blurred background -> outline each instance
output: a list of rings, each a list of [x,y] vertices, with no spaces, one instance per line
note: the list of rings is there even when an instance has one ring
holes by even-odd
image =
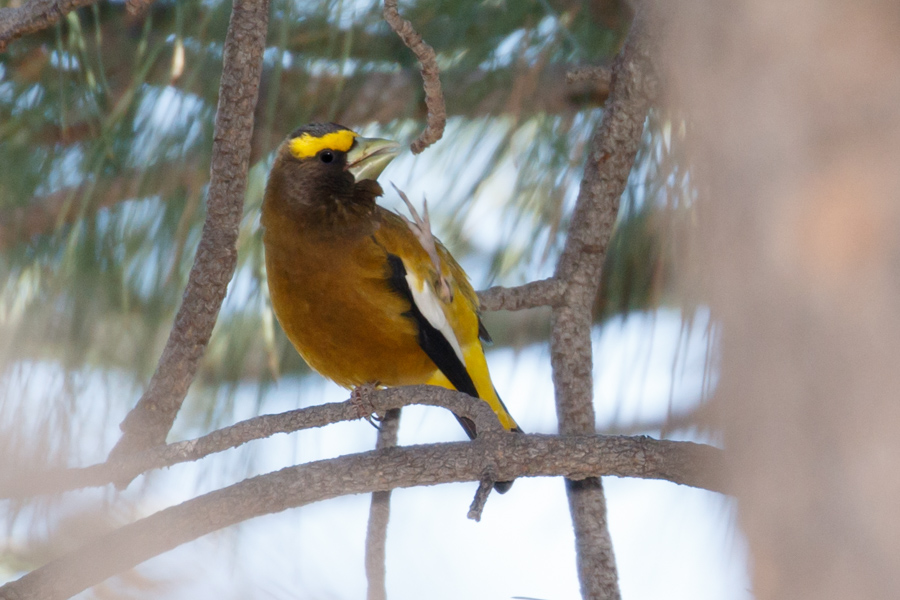
[[[118,437],[118,426],[152,374],[180,300],[202,225],[222,50],[231,4],[217,0],[158,1],[137,16],[115,1],[69,13],[58,25],[14,42],[0,60],[0,471],[86,465],[104,460]],[[583,167],[584,147],[601,115],[607,87],[597,82],[565,83],[568,69],[609,63],[625,37],[632,14],[624,0],[416,0],[400,8],[437,52],[450,120],[444,138],[421,156],[401,155],[380,178],[405,190],[417,206],[427,196],[435,231],[467,270],[476,288],[519,284],[551,275],[566,234]],[[410,142],[421,129],[424,109],[417,66],[411,54],[381,19],[381,4],[360,0],[311,1],[273,0],[236,273],[201,368],[169,440],[188,439],[254,415],[347,399],[347,392],[311,373],[279,330],[267,298],[258,214],[273,150],[292,129],[311,121],[335,120],[362,133]],[[690,258],[696,194],[684,148],[690,128],[679,115],[654,109],[626,192],[606,263],[593,325],[597,430],[720,443],[705,414],[717,380],[717,330],[693,284],[675,279],[676,265]],[[562,480],[522,480],[506,496],[491,496],[481,524],[464,518],[476,486],[461,484],[394,492],[387,555],[389,597],[578,599],[573,540]],[[181,547],[84,593],[83,598],[359,598],[364,596],[363,546],[369,498],[358,495],[257,519]],[[123,494],[104,488],[24,501],[1,501],[0,581],[10,580],[116,527],[207,491],[291,464],[374,448],[375,430],[362,421],[252,443],[224,454],[139,477]],[[663,482],[607,480],[610,520],[624,598],[750,598],[746,550],[728,498]],[[484,315],[495,344],[487,355],[496,387],[524,430],[554,434],[556,425],[547,343],[549,310]],[[404,409],[400,444],[465,439],[452,416],[436,409]],[[382,203],[398,210],[402,204],[392,189]]]

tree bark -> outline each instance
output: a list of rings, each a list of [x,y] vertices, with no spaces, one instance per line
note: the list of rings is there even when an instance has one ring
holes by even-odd
[[[367,580],[367,600],[387,600],[386,581],[386,541],[387,531],[390,515],[390,500],[391,492],[389,490],[372,492],[366,540],[365,564]],[[376,450],[397,446],[397,441],[401,408],[387,410],[380,422]]]
[[[13,600],[32,598],[51,600],[66,598],[159,554],[214,531],[259,516],[339,496],[458,481],[480,481],[487,465],[492,465],[501,481],[523,476],[563,476],[579,480],[600,475],[636,476],[718,487],[714,474],[720,470],[721,450],[685,442],[670,442],[638,437],[571,436],[567,437],[512,434],[496,430],[483,433],[474,441],[389,448],[305,464],[258,476],[198,497],[121,528],[35,570],[0,588],[0,599]]]
[[[206,221],[181,306],[156,371],[137,405],[121,425],[124,434],[111,453],[111,457],[118,457],[163,444],[192,381],[214,326],[237,262],[236,244],[243,207],[253,128],[253,118],[258,94],[269,12],[268,0],[235,0],[225,42],[219,104],[216,117]]]
[[[611,91],[602,120],[592,138],[584,176],[564,249],[554,277],[566,285],[560,300],[551,313],[551,361],[561,435],[584,434],[595,432],[591,337],[592,309],[599,286],[601,269],[618,211],[620,197],[624,190],[637,153],[650,100],[656,91],[649,53],[646,17],[638,14],[624,46],[614,63]],[[606,504],[600,479],[567,482],[567,492],[574,527],[578,570],[584,600],[615,600],[620,597],[614,554],[606,519]]]

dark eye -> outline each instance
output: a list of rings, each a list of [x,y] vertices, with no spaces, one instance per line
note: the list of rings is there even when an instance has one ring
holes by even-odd
[[[329,150],[325,150],[319,153],[320,160],[324,163],[331,163],[334,159],[334,153]]]

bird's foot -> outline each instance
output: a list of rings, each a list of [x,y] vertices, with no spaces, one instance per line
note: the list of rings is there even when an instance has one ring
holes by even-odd
[[[351,392],[350,401],[357,410],[359,418],[364,419],[377,429],[379,429],[377,422],[381,420],[375,412],[375,407],[371,399],[371,395],[378,389],[379,385],[377,382],[367,382],[353,388]]]

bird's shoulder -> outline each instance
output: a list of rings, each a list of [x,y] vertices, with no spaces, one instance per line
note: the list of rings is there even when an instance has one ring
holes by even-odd
[[[478,310],[478,299],[466,273],[449,251],[439,240],[435,238],[435,244],[441,263],[441,270],[440,274],[427,252],[404,219],[397,214],[379,206],[373,215],[375,224],[373,240],[388,253],[401,259],[406,270],[420,281],[433,282],[441,275],[448,279],[455,296],[461,296],[465,303],[473,310]]]

